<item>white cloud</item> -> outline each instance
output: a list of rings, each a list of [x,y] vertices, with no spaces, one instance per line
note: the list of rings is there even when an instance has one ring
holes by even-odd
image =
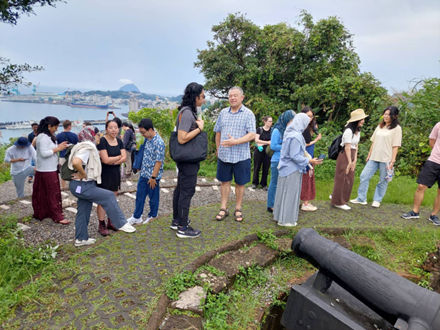
[[[133,83],[130,79],[126,79],[124,78],[119,80],[120,83],[125,85],[128,84],[133,84]]]

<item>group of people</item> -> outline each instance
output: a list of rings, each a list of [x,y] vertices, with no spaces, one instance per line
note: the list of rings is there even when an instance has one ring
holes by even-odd
[[[5,161],[11,163],[11,173],[19,197],[23,197],[25,180],[28,176],[35,175],[32,202],[35,219],[52,218],[55,223],[70,224],[63,215],[58,166],[66,161],[69,169],[73,171],[69,187],[72,194],[78,198],[78,209],[75,221],[75,246],[92,244],[96,241],[88,236],[88,227],[93,202],[98,205],[99,234],[109,236],[109,230],[135,232],[134,224],[148,223],[158,215],[161,181],[165,157],[165,143],[154,127],[152,119],[144,117],[139,124],[139,132],[145,140],[132,160],[136,146],[136,136],[132,124],[122,123],[117,117],[109,121],[108,112],[104,135],[100,137],[90,123],[85,123],[84,128],[78,135],[70,132],[71,124],[68,120],[63,123],[64,131],[55,137],[60,121],[54,117],[46,117],[38,124],[28,138],[21,137],[7,150]],[[229,216],[228,200],[233,178],[235,182],[235,204],[233,215],[235,221],[242,222],[245,218],[242,207],[246,184],[251,181],[251,163],[250,142],[255,141],[253,186],[260,185],[267,190],[267,211],[273,213],[273,220],[281,226],[296,226],[300,209],[307,211],[316,211],[316,207],[311,204],[315,197],[314,169],[323,162],[322,157],[314,158],[314,146],[321,139],[312,109],[305,106],[299,114],[290,109],[281,114],[272,130],[273,119],[269,115],[263,118],[264,126],[257,129],[254,113],[243,104],[244,94],[240,87],[232,87],[228,92],[230,106],[221,110],[214,128],[218,160],[216,177],[221,183],[221,205],[215,219],[221,221]],[[376,171],[380,170],[380,179],[375,190],[372,206],[378,208],[385,195],[389,180],[388,172],[393,168],[402,139],[402,132],[398,118],[399,111],[394,105],[383,110],[383,118],[371,137],[372,144],[367,157],[367,162],[361,174],[357,197],[350,200],[357,160],[361,129],[367,117],[363,109],[353,110],[342,135],[341,150],[337,158],[331,205],[341,210],[350,210],[348,203],[366,205],[369,182]],[[178,176],[173,198],[173,218],[170,226],[179,238],[197,238],[202,232],[190,225],[189,213],[191,201],[195,191],[200,163],[177,162]],[[191,82],[185,89],[176,122],[178,143],[184,144],[193,139],[204,130],[204,121],[197,116],[197,109],[205,103],[204,86]],[[419,186],[416,193],[413,210],[401,216],[406,219],[419,217],[419,209],[425,190],[440,180],[440,144],[435,142],[440,138],[438,123],[430,135],[430,146],[434,149],[418,179]],[[133,215],[127,220],[118,205],[116,197],[121,185],[120,165],[127,162],[128,176],[132,170],[140,172],[136,195],[136,205]],[[440,225],[437,214],[440,209],[440,188],[433,211],[429,219],[436,225]],[[148,195],[150,210],[146,219],[142,219],[145,201]],[[267,177],[270,166],[271,180],[268,188]],[[259,169],[263,166],[263,175],[259,183]],[[121,140],[121,127],[126,132]],[[69,145],[68,158],[63,158]],[[266,152],[269,148],[273,154],[269,156]]]

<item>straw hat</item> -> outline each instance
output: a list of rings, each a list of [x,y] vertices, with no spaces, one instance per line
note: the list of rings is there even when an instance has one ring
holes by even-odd
[[[366,115],[363,109],[357,109],[353,111],[352,111],[350,115],[350,120],[347,121],[346,125],[350,124],[348,123],[359,121],[369,116],[367,115]]]

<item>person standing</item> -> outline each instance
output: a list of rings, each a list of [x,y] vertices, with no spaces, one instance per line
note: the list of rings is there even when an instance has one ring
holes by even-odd
[[[64,120],[63,125],[64,131],[58,134],[56,138],[57,138],[57,143],[59,144],[65,141],[70,145],[74,145],[78,143],[78,137],[75,133],[71,132],[72,124],[70,120]],[[66,150],[62,150],[59,154],[59,162],[61,166],[63,165],[66,160],[65,159]],[[61,179],[61,186],[62,190],[66,190],[66,181],[65,181]]]
[[[317,207],[313,205],[309,202],[315,199],[316,192],[315,183],[314,169],[308,168],[306,173],[303,173],[302,183],[301,194],[300,198],[303,202],[301,206],[301,210],[306,211],[316,211]],[[303,135],[306,145],[306,150],[309,155],[314,159],[314,151],[315,143],[321,139],[321,134],[319,134],[315,140],[311,140],[316,124],[315,117],[313,111],[310,107],[304,107],[301,112],[306,114],[310,118],[310,122],[307,128],[304,130]]]
[[[73,195],[78,198],[77,204],[78,204],[75,222],[75,239],[74,246],[81,246],[94,244],[96,240],[88,236],[88,226],[93,203],[100,205],[111,218],[119,231],[123,231],[129,233],[135,232],[137,230],[128,223],[117,202],[115,195],[111,191],[96,187],[97,182],[100,183],[101,179],[102,168],[99,154],[93,142],[88,141],[80,143],[72,148],[68,166],[72,170],[76,170],[77,173],[72,174],[72,180],[69,185],[70,190]]]
[[[305,154],[306,144],[302,132],[306,129],[310,122],[310,118],[304,113],[299,113],[294,118],[287,128],[285,133],[280,156],[279,169],[279,177],[273,215],[279,226],[291,227],[296,226],[298,217],[301,189],[301,182],[303,177],[303,173],[306,173],[309,164],[314,165],[322,164],[322,160],[309,158]]]
[[[236,221],[241,222],[245,219],[242,210],[242,204],[245,188],[245,184],[250,181],[251,164],[249,142],[255,140],[256,126],[255,116],[252,111],[243,105],[244,96],[243,91],[240,87],[234,86],[228,92],[230,107],[223,109],[220,113],[214,128],[214,132],[216,132],[216,143],[218,159],[217,166],[217,178],[221,183],[221,206],[220,210],[216,216],[216,220],[221,221],[225,219],[229,214],[227,203],[231,188],[231,183],[233,176],[236,184],[235,190],[236,200],[234,215]]]
[[[126,122],[125,121],[122,125],[122,129],[124,130],[123,141],[127,156],[127,160],[125,164],[126,166],[125,170],[125,174],[127,177],[131,176],[132,170],[132,152],[135,150],[136,146],[136,142],[135,133],[133,125]]]
[[[417,180],[418,185],[414,197],[413,207],[411,211],[404,213],[401,217],[405,219],[418,219],[420,216],[420,207],[423,201],[426,190],[429,189],[437,182],[438,187],[436,199],[435,198],[433,209],[428,219],[435,225],[440,226],[440,221],[437,215],[440,210],[440,121],[434,127],[429,136],[429,145],[432,150],[430,156],[424,164]]]
[[[178,169],[178,181],[173,196],[173,219],[170,228],[177,231],[176,235],[180,238],[195,238],[201,235],[201,231],[193,228],[189,225],[190,221],[188,217],[192,197],[194,195],[197,182],[197,174],[200,167],[200,163],[177,162],[176,165]],[[176,122],[177,137],[179,144],[184,144],[190,141],[203,131],[204,127],[204,121],[197,118],[197,107],[201,107],[205,102],[205,96],[203,86],[194,82],[187,85],[185,89]]]
[[[267,145],[270,145],[271,135],[272,131],[271,127],[273,122],[272,116],[264,116],[262,119],[265,126],[257,128],[256,133],[255,141],[256,145],[254,152],[254,171],[252,188],[256,189],[260,183],[259,180],[259,172],[262,165],[262,170],[261,185],[263,190],[267,191],[267,179],[269,171],[270,165],[270,161],[271,157],[267,155],[266,151]]]
[[[296,113],[292,110],[287,110],[281,114],[277,121],[275,125],[272,133],[270,147],[274,152],[271,158],[271,179],[268,192],[267,201],[267,211],[273,214],[273,210],[275,201],[278,179],[278,168],[284,133],[287,127],[293,119]]]
[[[21,137],[16,141],[15,141],[13,146],[9,147],[6,151],[4,161],[6,163],[10,163],[11,165],[10,173],[12,177],[16,190],[18,198],[21,198],[25,196],[24,189],[25,181],[28,176],[35,173],[35,167],[30,164],[36,161],[36,152],[34,148],[31,144],[26,137]]]
[[[57,169],[58,167],[58,155],[57,153],[67,148],[67,141],[57,144],[55,135],[54,134],[57,130],[60,123],[56,117],[48,116],[41,120],[38,128],[36,140],[36,167],[35,180],[33,185],[32,204],[34,213],[33,216],[36,219],[42,220],[46,218],[50,218],[56,223],[66,225],[71,222],[66,220],[63,213],[59,177]]]
[[[140,175],[137,187],[136,196],[136,205],[134,213],[127,221],[131,224],[146,224],[151,220],[157,217],[159,205],[160,193],[160,188],[159,184],[161,177],[162,179],[165,154],[165,145],[163,140],[157,132],[155,131],[152,120],[148,118],[143,118],[138,125],[141,133],[145,138],[144,152],[143,152],[141,165],[140,170]],[[147,195],[149,198],[150,211],[148,217],[145,221],[142,220],[142,216]]]
[[[343,149],[339,154],[337,158],[333,191],[331,201],[331,205],[337,208],[345,210],[349,210],[352,208],[347,205],[349,200],[354,181],[354,173],[356,165],[358,149],[358,144],[360,140],[360,131],[365,121],[365,118],[369,116],[365,114],[363,109],[357,109],[351,112],[349,121],[347,121],[346,127],[342,137],[341,145]]]
[[[35,122],[31,124],[32,130],[32,132],[28,134],[28,141],[32,144],[37,134],[38,127],[38,123]],[[28,183],[32,183],[33,181],[34,175],[30,175],[28,179]],[[36,164],[34,160],[31,161],[31,166],[35,166],[35,164]]]
[[[99,152],[102,164],[102,175],[101,173],[102,180],[101,184],[98,184],[98,187],[112,191],[116,197],[121,184],[120,165],[126,161],[126,152],[122,140],[118,138],[119,132],[118,124],[114,120],[106,121],[105,130],[107,131],[105,136],[101,138],[97,148]],[[97,212],[99,223],[98,232],[104,236],[110,235],[108,229],[115,231],[119,230],[112,224],[110,216],[108,214],[108,221],[106,226],[105,219],[105,209],[100,205],[97,206]]]
[[[392,169],[396,161],[397,154],[402,141],[402,130],[399,124],[398,116],[399,112],[398,108],[394,106],[390,106],[385,109],[383,113],[383,120],[376,128],[371,138],[372,143],[367,158],[367,162],[360,176],[360,185],[358,189],[358,197],[350,201],[351,203],[367,205],[367,194],[370,180],[377,170],[380,169],[380,179],[376,187],[373,199],[372,206],[378,208],[386,192],[388,184],[387,175],[387,171]]]

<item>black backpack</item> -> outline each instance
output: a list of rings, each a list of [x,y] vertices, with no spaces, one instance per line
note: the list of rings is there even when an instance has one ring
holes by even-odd
[[[66,181],[70,181],[72,180],[71,176],[73,175],[71,174],[78,173],[76,172],[78,171],[69,169],[68,164],[71,152],[72,148],[73,150],[74,145],[70,145],[66,150],[65,157],[65,161],[61,167],[60,173],[61,177],[62,180]]]
[[[343,147],[341,146],[343,133],[341,134],[335,138],[328,149],[328,157],[333,160],[336,160],[340,152],[342,151]]]

